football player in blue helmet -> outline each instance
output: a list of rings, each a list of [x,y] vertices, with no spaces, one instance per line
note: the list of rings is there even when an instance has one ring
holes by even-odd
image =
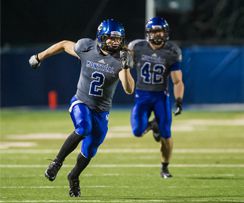
[[[109,20],[105,20],[98,26],[97,33],[97,41],[98,45],[101,49],[110,53],[118,52],[119,51],[124,47],[125,31],[125,30],[121,23],[113,19],[107,19]]]
[[[123,26],[118,22],[112,19],[102,21],[98,28],[96,40],[88,38],[83,38],[75,42],[64,40],[55,44],[43,51],[30,57],[29,62],[30,66],[34,69],[38,68],[43,60],[63,51],[79,59],[81,63],[80,75],[75,96],[71,98],[69,112],[74,125],[74,130],[66,139],[55,158],[48,167],[45,172],[45,176],[49,181],[54,181],[65,159],[79,144],[82,140],[81,150],[77,157],[76,163],[74,167],[68,175],[69,189],[69,195],[72,197],[80,197],[79,177],[82,172],[88,165],[91,159],[96,155],[98,148],[103,142],[106,136],[108,129],[108,123],[109,113],[112,103],[112,101],[119,79],[126,94],[132,94],[134,90],[134,81],[131,75],[128,67],[127,52],[122,50],[124,43],[125,31]]]
[[[167,22],[164,18],[158,17],[153,17],[155,18],[151,18],[146,24],[146,28],[145,26],[146,32],[146,38],[149,42],[158,47],[158,46],[162,46],[165,42],[169,40],[169,26]]]
[[[133,134],[137,137],[141,137],[150,130],[152,130],[154,139],[161,144],[160,148],[161,152],[161,159],[162,165],[160,173],[163,178],[169,178],[173,176],[169,171],[168,166],[170,161],[173,148],[173,140],[171,136],[171,126],[172,120],[171,105],[169,97],[168,85],[169,77],[171,77],[173,83],[175,102],[176,100],[176,109],[173,115],[179,115],[182,110],[182,101],[184,90],[184,85],[182,79],[182,74],[180,64],[182,58],[181,50],[176,44],[169,40],[169,26],[166,20],[161,17],[153,17],[146,23],[145,28],[146,39],[137,39],[129,43],[128,48],[133,52],[133,57],[132,66],[136,68],[137,74],[137,78],[135,96],[135,104],[132,110],[131,117],[131,125]],[[152,121],[148,121],[153,111],[155,117]]]

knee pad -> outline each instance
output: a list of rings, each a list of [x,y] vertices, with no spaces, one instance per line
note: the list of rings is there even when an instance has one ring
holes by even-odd
[[[86,136],[86,135],[90,134],[92,127],[90,123],[84,120],[76,124],[75,128],[75,132],[80,135]]]
[[[89,159],[93,158],[96,154],[97,152],[97,148],[92,148],[90,149],[86,149],[81,151],[84,156]]]
[[[83,142],[81,151],[83,155],[87,158],[91,158],[95,156],[97,152],[98,148],[101,143],[95,143],[89,144],[91,143],[86,143],[85,140]]]
[[[163,128],[165,129],[160,129],[160,134],[162,138],[167,139],[171,137],[171,131],[172,130],[168,129]]]
[[[132,129],[133,135],[136,137],[142,137],[143,133],[143,130],[140,128],[135,128],[137,129]]]
[[[173,120],[169,119],[163,119],[165,120],[161,120],[161,122],[157,125],[159,126],[159,130],[161,137],[167,139],[171,137],[171,121]]]
[[[88,136],[84,139],[82,143],[81,150],[82,154],[87,158],[91,158],[95,156],[97,152],[98,147],[101,145],[105,137],[101,137],[100,139],[95,137],[91,135]]]
[[[171,134],[169,133],[164,133],[162,137],[161,135],[162,138],[167,139],[171,137]]]

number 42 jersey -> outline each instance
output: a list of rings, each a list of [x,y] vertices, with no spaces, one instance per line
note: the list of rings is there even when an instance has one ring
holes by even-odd
[[[174,43],[168,40],[163,47],[159,49],[153,50],[150,45],[148,41],[142,39],[138,39],[133,41],[129,43],[128,47],[133,53],[133,67],[136,68],[137,74],[137,78],[136,89],[147,91],[168,91],[168,80],[170,72],[173,71],[180,70],[180,63],[182,59],[181,49]]]

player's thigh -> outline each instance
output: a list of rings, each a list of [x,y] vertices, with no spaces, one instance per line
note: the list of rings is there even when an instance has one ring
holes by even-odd
[[[70,110],[70,115],[74,125],[76,133],[80,135],[86,136],[87,135],[91,132],[92,127],[91,116],[91,112],[89,108],[83,103],[79,102],[75,102],[78,100],[73,100],[75,101],[71,102],[71,106],[69,110]]]
[[[151,111],[151,110],[147,104],[139,102],[136,102],[131,112],[131,123],[132,131],[135,136],[142,136],[143,132],[145,131],[148,125],[148,118],[150,117]]]

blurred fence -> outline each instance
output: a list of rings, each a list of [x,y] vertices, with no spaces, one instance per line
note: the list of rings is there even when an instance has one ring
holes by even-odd
[[[194,46],[192,47],[188,47],[183,49],[183,66],[184,80],[186,88],[185,97],[185,102],[191,104],[214,103],[244,103],[244,46]]]
[[[65,54],[59,54],[43,62],[41,67],[36,70],[32,70],[27,63],[30,56],[40,50],[20,49],[12,49],[1,53],[1,107],[26,106],[43,106],[48,105],[48,93],[53,90],[57,92],[58,102],[59,105],[68,105],[70,98],[76,93],[76,87],[79,77],[79,68],[80,70],[79,60]],[[219,103],[244,103],[244,46],[192,46],[183,48],[183,60],[182,65],[184,77],[185,89],[184,103],[188,104]],[[114,98],[113,104],[126,105],[133,103],[133,96],[126,96],[123,92],[120,83]],[[134,70],[132,75],[135,75]]]

